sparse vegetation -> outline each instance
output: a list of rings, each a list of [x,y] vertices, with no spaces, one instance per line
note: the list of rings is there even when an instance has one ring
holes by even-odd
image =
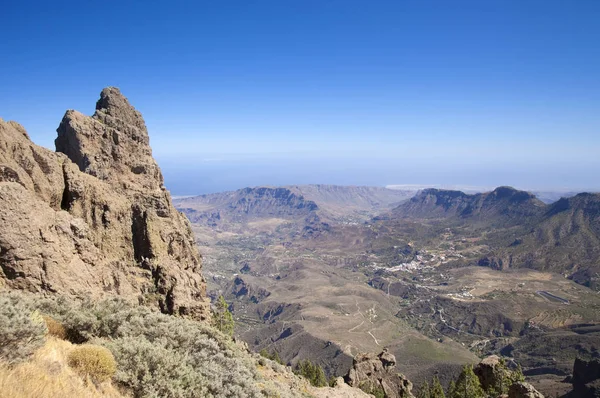
[[[44,314],[43,318],[46,324],[48,331],[49,335],[63,340],[67,338],[67,332],[64,326],[53,318]]]
[[[462,371],[455,382],[451,383],[451,386],[448,392],[448,398],[485,398],[486,394],[482,388],[478,377],[474,374],[472,365],[465,365]]]
[[[429,384],[426,380],[421,386],[418,394],[418,398],[431,398],[431,393],[430,389]]]
[[[267,350],[263,348],[259,353],[262,357],[272,360],[281,365],[284,365],[277,351],[274,350],[272,354],[269,354]]]
[[[124,398],[131,395],[119,392],[117,388],[109,382],[99,384],[86,382],[82,377],[67,365],[68,354],[76,347],[67,341],[49,337],[46,342],[28,361],[8,366],[0,363],[0,398],[30,398],[34,397],[53,398]]]
[[[436,375],[432,378],[431,388],[427,381],[424,382],[419,391],[418,398],[445,398],[444,390]]]
[[[444,390],[437,376],[434,376],[432,380],[432,384],[430,392],[430,398],[445,398],[446,396],[444,392]]]
[[[299,361],[295,368],[294,372],[298,375],[302,376],[308,380],[313,386],[318,387],[323,387],[328,386],[328,382],[323,369],[320,365],[313,363],[309,360],[305,360],[303,361]]]
[[[27,359],[33,354],[35,350],[42,346],[48,330],[44,321],[37,311],[27,306],[27,303],[21,300],[20,295],[14,294],[0,296],[0,339],[0,360],[10,363],[15,363],[23,361]]]
[[[83,343],[106,347],[112,354],[116,362],[116,372],[113,379],[119,386],[132,392],[135,398],[156,397],[264,397],[263,391],[273,391],[273,383],[263,379],[257,372],[255,359],[245,353],[226,335],[207,324],[159,313],[147,307],[133,306],[122,300],[114,299],[94,302],[90,301],[76,302],[65,298],[49,299],[16,293],[0,297],[2,304],[0,311],[7,319],[18,319],[27,326],[24,330],[36,332],[22,335],[39,342],[28,348],[29,355],[42,343],[47,330],[41,315],[38,320],[29,316],[38,313],[47,314],[65,327],[68,339],[78,344]],[[14,318],[16,313],[23,314],[24,318]],[[291,390],[287,396],[297,396]],[[0,332],[6,334],[5,328],[1,327]]]
[[[497,396],[507,394],[510,387],[513,383],[517,382],[521,382],[525,380],[522,370],[519,364],[515,370],[509,370],[503,357],[501,358],[499,364],[495,370],[495,374],[493,379],[496,383],[490,386],[487,390],[488,395]]]
[[[213,326],[223,333],[227,335],[232,336],[234,331],[234,321],[232,313],[229,310],[229,306],[224,297],[222,295],[218,298],[215,311],[213,311]]]
[[[360,383],[359,388],[366,393],[375,396],[375,398],[383,398],[387,397],[382,387],[370,381],[365,381]]]
[[[115,359],[111,352],[107,348],[100,346],[88,344],[84,344],[73,349],[68,356],[68,363],[71,368],[84,377],[89,377],[95,382],[102,382],[108,380],[113,377],[116,371],[116,364]]]

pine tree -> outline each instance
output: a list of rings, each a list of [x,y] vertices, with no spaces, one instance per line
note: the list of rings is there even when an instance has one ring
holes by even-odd
[[[449,398],[485,398],[486,395],[480,384],[478,377],[474,374],[472,365],[465,365],[455,384],[451,388],[449,392]]]
[[[308,380],[313,386],[320,387],[324,387],[328,385],[328,382],[324,371],[322,367],[318,364],[314,364],[308,360],[303,361],[299,361],[294,372],[295,373],[302,376]]]
[[[445,395],[444,390],[437,376],[434,376],[432,380],[432,386],[430,392],[430,398],[445,398]]]
[[[431,398],[430,388],[428,383],[426,380],[421,387],[418,396],[418,398]]]
[[[260,350],[259,354],[263,357],[269,359],[270,359],[270,356],[268,352],[265,348],[264,348]]]
[[[215,327],[223,333],[233,337],[234,327],[234,321],[232,313],[229,310],[229,306],[222,295],[220,295],[216,305],[216,311],[213,312],[213,326]]]
[[[319,387],[324,387],[328,385],[327,380],[325,373],[323,369],[320,365],[315,364],[315,378],[313,384],[314,386]]]
[[[516,370],[510,370],[507,366],[505,360],[501,358],[498,365],[495,369],[495,374],[494,376],[495,384],[490,386],[486,392],[490,395],[495,396],[503,395],[508,393],[510,386],[516,382],[520,382],[524,381],[524,377],[521,366],[519,364]]]
[[[274,351],[271,357],[272,360],[280,364],[284,364],[283,363],[277,351]]]
[[[451,381],[448,390],[448,396],[449,398],[453,398],[455,394],[456,386],[455,382],[453,381]]]

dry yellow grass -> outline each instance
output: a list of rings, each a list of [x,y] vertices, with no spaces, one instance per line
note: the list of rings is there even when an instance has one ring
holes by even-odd
[[[0,398],[97,398],[101,397],[116,398],[123,398],[128,397],[120,392],[108,381],[97,386],[83,379],[67,365],[67,357],[75,346],[68,342],[50,337],[44,346],[38,350],[30,361],[10,368],[4,364],[0,364]]]
[[[103,382],[111,379],[114,375],[116,371],[117,365],[112,353],[104,347],[90,344],[86,344],[75,347],[68,355],[68,365],[84,377],[90,377],[96,382]]]
[[[62,324],[51,317],[43,314],[43,318],[47,326],[49,335],[53,336],[59,339],[66,339],[67,335],[66,330]]]

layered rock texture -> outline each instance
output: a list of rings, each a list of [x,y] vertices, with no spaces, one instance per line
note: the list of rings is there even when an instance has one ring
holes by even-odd
[[[94,115],[89,117],[72,110],[67,111],[57,131],[56,153],[33,144],[22,126],[14,122],[0,121],[0,273],[0,285],[22,290],[96,297],[111,295],[119,295],[131,300],[156,305],[165,313],[187,315],[200,319],[208,318],[209,308],[200,260],[188,220],[173,207],[169,193],[164,186],[161,171],[152,156],[147,129],[141,115],[116,88],[109,87],[103,90]]]
[[[413,398],[412,389],[412,383],[402,374],[397,372],[395,356],[385,349],[379,355],[371,354],[360,354],[354,358],[353,365],[345,379],[346,383],[353,387],[361,388],[362,390],[375,395],[382,394],[387,398]]]

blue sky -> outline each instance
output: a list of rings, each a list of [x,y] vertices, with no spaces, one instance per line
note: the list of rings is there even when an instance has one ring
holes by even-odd
[[[600,0],[410,1],[225,1],[11,2],[2,6],[0,81],[0,117],[21,122],[36,143],[52,148],[56,129],[66,109],[77,109],[90,115],[102,86],[116,85],[145,116],[153,149],[165,175],[167,186],[176,194],[193,194],[265,184],[328,183],[376,185],[415,184],[511,185],[529,189],[600,189]]]

